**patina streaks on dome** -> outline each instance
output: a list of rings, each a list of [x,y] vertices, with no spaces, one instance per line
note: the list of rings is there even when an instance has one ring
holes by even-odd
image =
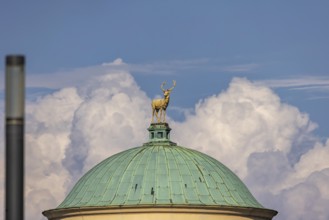
[[[65,200],[60,204],[58,208],[114,206],[129,206],[150,205],[154,206],[163,205],[169,205],[228,206],[232,206],[262,208],[239,178],[225,166],[213,158],[200,152],[190,149],[178,146],[168,141],[152,141],[140,147],[130,149],[109,157],[97,165],[82,177],[74,187]]]

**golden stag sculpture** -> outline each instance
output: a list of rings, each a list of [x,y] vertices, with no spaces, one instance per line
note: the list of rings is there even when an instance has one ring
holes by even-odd
[[[165,123],[166,121],[166,110],[169,103],[170,98],[170,94],[173,89],[176,85],[176,81],[174,79],[173,81],[173,86],[170,88],[165,90],[163,87],[166,83],[167,82],[163,82],[160,87],[162,89],[164,97],[163,99],[156,99],[152,100],[152,105],[151,103],[152,109],[152,119],[151,123],[153,123],[154,119],[154,115],[156,115],[157,121],[158,123],[162,122]],[[158,113],[160,110],[160,118],[158,114]]]

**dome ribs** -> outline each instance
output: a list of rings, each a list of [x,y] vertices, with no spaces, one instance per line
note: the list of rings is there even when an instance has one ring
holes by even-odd
[[[163,143],[158,143],[154,144],[148,144],[141,147],[134,148],[112,156],[97,165],[82,177],[59,208],[90,206],[120,206],[143,205],[161,206],[162,205],[187,205],[236,206],[262,208],[262,206],[257,202],[243,183],[235,174],[222,164],[213,158],[202,153],[194,150],[174,145]]]

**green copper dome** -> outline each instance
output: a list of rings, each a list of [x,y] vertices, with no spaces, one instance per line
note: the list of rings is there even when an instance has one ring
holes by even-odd
[[[174,143],[169,141],[169,135],[170,129],[166,123],[160,124],[151,124],[150,130],[150,141],[142,146],[130,149],[109,157],[97,165],[84,175],[77,183],[66,198],[58,208],[89,207],[124,206],[131,206],[148,205],[155,206],[172,205],[223,206],[230,206],[262,208],[239,178],[225,166],[210,156],[194,150],[178,146]]]

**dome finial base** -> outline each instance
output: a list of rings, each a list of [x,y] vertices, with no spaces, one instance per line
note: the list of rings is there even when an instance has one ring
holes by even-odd
[[[168,123],[164,122],[159,122],[161,123],[151,123],[149,129],[148,127],[149,135],[149,142],[145,144],[154,143],[168,143],[171,145],[176,145],[176,143],[171,142],[170,139],[170,134],[171,128],[170,128]]]

